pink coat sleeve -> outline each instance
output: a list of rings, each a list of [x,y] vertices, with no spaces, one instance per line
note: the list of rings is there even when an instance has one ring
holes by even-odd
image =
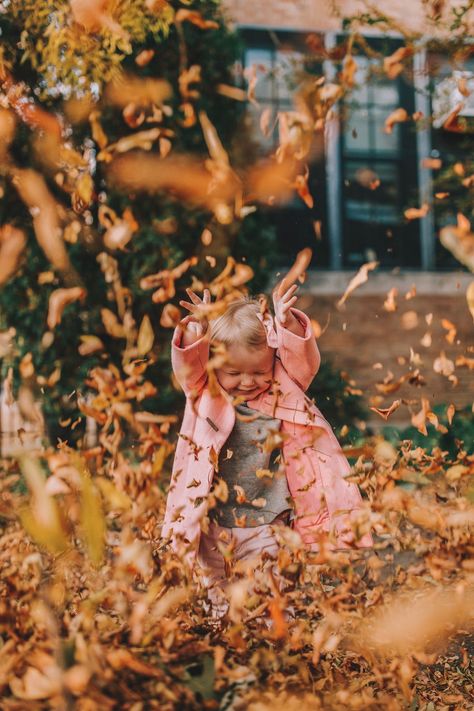
[[[295,383],[305,392],[319,370],[321,358],[309,317],[298,309],[291,308],[292,313],[305,329],[304,336],[298,336],[287,329],[275,319],[276,330],[278,339],[278,349],[282,364],[285,370]]]
[[[185,347],[181,345],[182,335],[181,329],[177,328],[174,333],[172,341],[171,359],[173,371],[186,396],[186,397],[199,395],[205,385],[207,378],[207,372],[206,368],[209,358],[209,338],[205,335],[191,345]]]

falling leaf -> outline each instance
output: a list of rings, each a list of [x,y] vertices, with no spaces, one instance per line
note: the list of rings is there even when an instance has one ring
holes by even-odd
[[[433,365],[433,370],[438,373],[447,377],[451,375],[455,371],[455,366],[453,361],[446,357],[444,351],[441,351],[440,356],[435,359]]]
[[[404,47],[400,47],[393,53],[383,59],[383,68],[388,78],[393,80],[404,70],[403,60],[413,55],[413,48],[405,46]]]
[[[103,308],[101,311],[101,315],[102,321],[107,332],[111,336],[115,338],[125,338],[126,334],[125,330],[123,326],[119,321],[116,315],[109,309]]]
[[[7,224],[0,227],[0,287],[4,284],[14,275],[18,268],[20,261],[20,257],[23,252],[27,242],[25,233],[20,229],[14,227],[11,225]]]
[[[272,115],[272,111],[271,107],[267,107],[261,112],[259,123],[261,132],[265,137],[269,135],[270,129],[270,124]]]
[[[355,277],[352,278],[343,295],[336,304],[339,309],[345,302],[348,298],[352,292],[368,280],[368,275],[369,271],[374,270],[379,264],[376,260],[362,265]]]
[[[351,88],[354,86],[355,76],[357,69],[357,64],[352,55],[348,54],[344,59],[343,66],[340,78],[341,84],[347,86],[345,87]]]
[[[407,112],[404,108],[399,108],[394,111],[387,117],[385,121],[384,128],[385,133],[390,134],[392,133],[395,124],[400,123],[407,121],[409,117]]]
[[[138,66],[143,67],[150,63],[153,58],[155,54],[155,50],[151,49],[145,49],[140,52],[135,58],[135,62]]]
[[[181,320],[181,312],[177,307],[172,304],[166,304],[164,305],[160,320],[160,325],[165,328],[175,328]]]
[[[143,356],[147,355],[150,351],[152,349],[155,337],[154,333],[149,316],[146,313],[143,318],[139,329],[137,343],[137,351],[139,356]]]
[[[280,282],[275,288],[278,295],[282,295],[297,281],[301,279],[309,265],[312,257],[312,250],[308,247],[300,251],[297,255],[294,263],[290,269]]]
[[[455,405],[451,403],[450,403],[446,410],[447,419],[450,426],[452,424],[453,418],[456,411]]]
[[[122,37],[128,40],[128,34],[112,16],[109,9],[110,3],[106,0],[69,0],[69,3],[74,21],[83,27],[87,32],[94,33],[105,29],[112,33]]]
[[[105,543],[106,525],[99,494],[86,467],[82,464],[81,460],[77,459],[78,467],[81,483],[81,530],[91,562],[96,566],[100,565],[103,559],[105,548]]]
[[[420,208],[409,208],[404,211],[404,215],[406,219],[410,220],[422,218],[426,216],[429,212],[430,208],[428,203],[424,203]]]
[[[370,407],[370,409],[378,414],[387,421],[389,416],[401,406],[401,400],[397,400],[393,401],[392,405],[388,408],[383,409],[374,407]]]
[[[389,312],[393,312],[397,310],[396,298],[398,294],[398,289],[394,287],[389,290],[389,291],[383,305],[384,309]]]
[[[83,300],[86,295],[86,290],[81,287],[74,287],[67,289],[57,289],[52,292],[49,299],[47,323],[49,329],[53,330],[57,325],[61,323],[64,310],[66,306],[79,300]]]
[[[201,236],[201,241],[204,246],[209,246],[212,242],[212,232],[207,228],[205,228],[202,233]]]
[[[52,265],[71,279],[79,280],[72,267],[62,236],[57,204],[50,192],[42,176],[38,173],[30,169],[14,169],[13,174],[13,183],[23,201],[33,216],[33,223],[37,241]]]
[[[466,299],[470,313],[474,321],[474,281],[471,281],[466,291]]]
[[[442,163],[441,159],[437,158],[424,158],[421,162],[421,166],[426,169],[434,170],[438,170],[442,167]]]
[[[46,492],[46,478],[38,462],[28,457],[22,457],[20,461],[21,470],[31,493],[30,505],[21,510],[20,517],[23,525],[31,537],[40,545],[48,549],[51,553],[56,554],[66,550],[69,544],[65,532],[56,501]]]
[[[195,25],[201,29],[215,29],[219,27],[218,23],[214,21],[203,18],[201,14],[197,11],[180,8],[177,12],[175,16],[175,22],[181,23],[185,21],[189,22]]]

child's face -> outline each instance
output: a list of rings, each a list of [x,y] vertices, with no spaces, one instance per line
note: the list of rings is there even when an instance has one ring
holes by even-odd
[[[220,368],[215,370],[217,379],[224,390],[233,396],[243,396],[247,399],[253,399],[269,388],[272,381],[275,350],[266,345],[257,349],[250,348],[236,344],[227,347],[227,362]]]

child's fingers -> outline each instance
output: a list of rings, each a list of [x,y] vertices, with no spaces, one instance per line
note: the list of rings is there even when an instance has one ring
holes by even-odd
[[[190,288],[186,288],[186,292],[193,303],[197,305],[201,303],[202,301],[195,292],[193,292]]]
[[[183,300],[180,300],[179,302],[180,306],[181,306],[186,309],[192,313],[196,310],[196,306],[194,304],[190,304],[190,303]]]
[[[282,311],[286,313],[290,308],[297,300],[298,298],[297,296],[293,296],[291,299],[283,304],[282,305]]]
[[[208,289],[204,289],[203,298],[203,302],[207,304],[211,302],[211,297],[210,290]]]
[[[287,301],[294,295],[298,288],[298,284],[294,284],[282,295],[281,300],[285,302]]]

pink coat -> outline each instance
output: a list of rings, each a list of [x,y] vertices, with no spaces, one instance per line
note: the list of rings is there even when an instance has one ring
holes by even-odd
[[[308,316],[296,309],[291,310],[306,330],[303,336],[295,335],[275,320],[278,343],[274,371],[274,381],[277,385],[248,402],[249,407],[282,419],[281,432],[285,433],[282,452],[289,490],[294,502],[294,527],[309,548],[317,551],[321,531],[331,531],[334,542],[333,548],[373,545],[370,533],[354,542],[349,520],[350,514],[362,506],[362,499],[357,486],[344,480],[350,472],[350,466],[329,424],[305,392],[319,369],[321,359]],[[186,407],[176,450],[162,533],[178,550],[180,540],[187,544],[188,558],[192,561],[199,545],[201,520],[207,514],[207,499],[214,475],[213,461],[224,445],[234,427],[235,411],[230,398],[222,388],[218,396],[212,396],[208,387],[206,366],[209,356],[209,339],[205,336],[188,347],[181,347],[181,331],[176,329],[172,343],[172,368],[186,396]]]

